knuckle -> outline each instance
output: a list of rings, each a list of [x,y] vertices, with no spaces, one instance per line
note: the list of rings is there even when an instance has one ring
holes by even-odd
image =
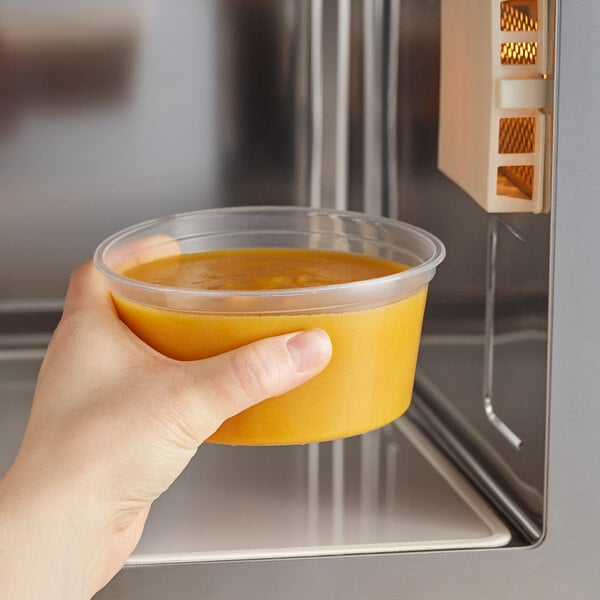
[[[244,348],[240,351],[233,352],[230,356],[230,364],[231,370],[236,386],[237,392],[242,394],[244,400],[249,400],[254,401],[271,396],[277,380],[277,370],[276,363],[271,357],[270,361],[256,346],[251,345]]]

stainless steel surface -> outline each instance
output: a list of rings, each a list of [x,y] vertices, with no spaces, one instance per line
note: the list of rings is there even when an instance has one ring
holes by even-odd
[[[541,527],[531,515],[514,497],[513,490],[500,482],[496,474],[489,470],[487,465],[483,465],[478,454],[470,451],[459,437],[455,436],[445,425],[444,420],[437,415],[419,396],[415,394],[411,410],[411,417],[433,436],[436,442],[449,458],[459,464],[463,470],[476,484],[478,488],[488,497],[526,543],[533,544],[537,543],[542,537]]]
[[[439,77],[439,3],[401,2],[400,20],[397,122],[397,154],[398,218],[420,224],[444,240],[448,249],[448,259],[432,286],[424,328],[427,334],[467,335],[484,336],[486,329],[486,299],[488,312],[487,328],[490,333],[491,304],[488,291],[489,269],[488,232],[496,217],[488,215],[436,169]],[[465,361],[463,355],[447,355],[448,369],[436,373],[435,384],[450,400],[453,411],[442,413],[449,427],[458,431],[463,445],[478,454],[486,455],[487,437],[493,440],[496,451],[488,467],[501,473],[505,464],[519,464],[517,471],[527,474],[526,485],[517,489],[517,501],[529,507],[540,523],[543,516],[543,502],[531,502],[531,494],[523,496],[525,488],[534,488],[536,499],[544,497],[547,410],[545,345],[542,341],[539,368],[527,373],[525,382],[516,376],[507,375],[513,385],[499,384],[504,376],[496,358],[501,349],[496,350],[495,344],[481,345]],[[529,342],[518,334],[535,330],[544,339],[548,329],[548,299],[550,220],[548,216],[511,215],[502,218],[507,227],[500,228],[494,262],[493,327],[495,338],[504,334],[518,335],[511,348],[517,366],[528,364]],[[522,439],[523,453],[503,440],[499,444],[486,416],[482,392],[488,392],[492,377],[496,383],[493,392],[493,415]],[[435,369],[426,354],[422,353],[419,362],[420,372]],[[477,427],[468,431],[462,424],[477,414]],[[439,402],[423,393],[423,399],[440,411]],[[453,393],[462,385],[469,386],[469,394]],[[541,434],[526,438],[518,432],[534,431]],[[518,232],[521,241],[508,234],[509,229]],[[465,372],[459,369],[469,361],[471,366]]]
[[[485,317],[487,215],[436,170],[439,53],[439,0],[386,0],[384,7],[391,54],[382,81],[388,80],[385,120],[396,127],[381,140],[387,164],[382,182],[384,211],[430,230],[445,242],[449,256],[431,288],[420,371],[440,391],[424,400],[442,418],[442,396],[455,411],[448,424],[493,485],[507,484],[508,497],[539,522],[544,537],[535,544],[494,550],[411,552],[343,557],[279,559],[127,567],[98,598],[123,599],[226,597],[245,598],[480,598],[551,599],[596,597],[600,581],[594,555],[600,531],[595,509],[600,503],[599,414],[594,401],[600,389],[597,261],[600,187],[595,176],[600,155],[600,85],[595,79],[600,5],[594,0],[560,3],[553,186],[552,216],[509,216],[506,221],[526,242],[503,239],[497,254],[494,363],[498,366],[510,340],[510,358],[521,367],[533,355],[535,368],[494,376],[494,410],[524,441],[519,452],[504,442],[485,417],[481,404]],[[334,142],[340,135],[341,72],[346,22],[337,2],[176,0],[121,3],[117,41],[90,33],[98,13],[89,7],[75,12],[86,26],[53,29],[52,37],[31,15],[80,4],[70,0],[1,0],[0,5],[1,43],[0,221],[5,226],[0,241],[1,297],[8,337],[25,327],[28,313],[55,307],[63,293],[70,268],[90,255],[97,242],[115,229],[166,212],[226,204],[309,203],[312,180],[324,207],[335,201],[342,163]],[[350,2],[347,203],[353,209],[365,208],[365,93],[364,3]],[[339,506],[348,470],[358,469],[337,446],[331,484],[332,505]],[[306,495],[318,499],[322,491],[315,467],[322,459],[318,445],[306,450],[312,469]],[[322,160],[313,161],[315,108],[322,101]],[[360,500],[366,507],[374,503],[366,471]],[[28,7],[28,20],[16,19],[14,7]],[[75,30],[91,40],[84,53]],[[323,98],[314,86],[322,66]],[[453,364],[471,374],[458,380]],[[322,39],[311,24],[322,18]],[[476,418],[475,435],[462,425]],[[363,461],[374,455],[364,442]],[[55,52],[39,51],[49,40]],[[393,463],[393,449],[381,461]],[[321,59],[311,46],[321,43]],[[103,25],[114,30],[114,18]],[[310,8],[322,4],[322,14]]]
[[[498,431],[515,449],[520,450],[523,445],[523,440],[499,416],[494,407],[494,375],[495,367],[494,356],[496,340],[495,333],[496,316],[495,311],[495,304],[497,288],[496,279],[499,229],[502,228],[520,242],[526,243],[519,233],[499,218],[491,218],[488,227],[486,282],[485,339],[483,377],[483,403],[485,415],[491,423]],[[545,409],[541,407],[533,416],[534,421],[540,420],[538,414],[545,414]],[[544,376],[540,374],[534,381],[545,380]],[[543,439],[537,443],[544,447]],[[542,390],[541,398],[546,397]],[[543,424],[545,419],[540,419]]]
[[[80,3],[73,0],[3,0],[0,4],[0,82],[3,92],[0,102],[0,221],[4,227],[0,242],[0,304],[37,300],[42,308],[57,304],[64,293],[71,269],[91,256],[95,245],[112,232],[139,221],[170,213],[220,205],[307,203],[308,162],[310,151],[309,55],[310,15],[302,0],[226,1],[160,0]],[[13,256],[19,255],[20,269],[14,269]]]
[[[384,62],[387,24],[385,20],[384,4],[382,0],[363,1],[363,22],[364,26],[363,43],[363,145],[364,166],[363,209],[372,214],[381,214],[383,209],[382,201],[384,196],[383,183],[383,172],[384,167],[383,142],[385,138],[385,118],[383,108],[383,99],[386,93]]]
[[[509,446],[504,436],[489,419],[481,402],[481,374],[486,372],[485,358],[486,336],[442,335],[424,337],[421,347],[421,361],[423,366],[417,376],[416,388],[419,394],[428,399],[427,406],[454,440],[462,440],[463,451],[477,454],[480,462],[478,469],[486,473],[486,477],[495,479],[495,487],[504,489],[503,496],[509,496],[514,504],[521,505],[521,510],[529,513],[529,520],[535,524],[526,526],[528,538],[537,539],[544,509],[546,422],[538,416],[546,414],[546,387],[545,380],[547,343],[546,334],[533,330],[495,336],[495,407],[507,423],[520,423],[523,443],[520,447]],[[498,404],[499,399],[516,399],[520,400]]]
[[[348,203],[348,161],[350,86],[351,18],[351,0],[339,0],[338,5],[338,36],[337,52],[336,111],[335,158],[335,198],[334,207],[339,210],[344,210]]]
[[[381,431],[317,446],[256,447],[252,448],[205,445],[173,486],[154,503],[143,536],[128,564],[136,565],[284,557],[313,556],[501,546],[510,542],[510,532],[458,471],[407,419]],[[4,418],[0,422],[0,476],[5,472],[16,453],[27,416],[43,351],[0,351],[0,410]],[[320,451],[316,461],[310,457],[315,447]],[[353,468],[362,459],[361,469]],[[371,452],[362,452],[365,445]]]
[[[539,600],[573,598],[585,600],[596,597],[600,582],[600,574],[596,566],[596,552],[600,531],[596,507],[600,505],[600,448],[597,433],[600,428],[600,413],[595,402],[600,386],[600,376],[596,365],[600,364],[600,322],[597,317],[600,294],[597,278],[598,260],[592,257],[600,251],[596,226],[600,219],[600,186],[594,174],[600,157],[600,113],[600,84],[589,76],[596,70],[597,26],[600,16],[600,5],[593,0],[560,5],[557,103],[558,117],[554,134],[556,145],[554,179],[551,318],[549,394],[550,398],[545,537],[535,548],[436,553],[311,560],[265,561],[254,563],[167,567],[161,570],[131,569],[122,573],[100,597],[133,600],[176,592],[179,599],[186,600],[200,596],[282,598],[379,598],[475,598]]]
[[[310,194],[309,199],[311,207],[318,207],[322,205],[322,178],[324,154],[323,141],[324,130],[323,111],[323,77],[323,0],[311,0],[310,4],[311,10],[310,33],[310,79],[311,101],[310,109],[311,121],[310,135],[311,139],[310,176]]]
[[[461,475],[407,419],[380,432],[320,445],[318,474],[321,481],[315,507],[308,505],[308,482],[311,478],[307,447],[235,448],[206,445],[181,478],[154,506],[144,535],[130,562],[135,564],[286,557],[360,554],[452,548],[501,547],[510,541],[510,531]],[[373,444],[375,453],[360,472],[354,467],[361,453],[361,442],[367,439]],[[365,503],[365,495],[376,496],[373,504]],[[422,497],[423,503],[413,503],[414,496]],[[362,475],[366,470],[371,474],[367,482]],[[438,514],[440,503],[444,506],[443,515]]]
[[[600,413],[595,402],[600,386],[600,376],[596,365],[600,364],[600,322],[597,317],[600,294],[597,278],[598,260],[591,257],[600,251],[596,225],[600,220],[600,185],[594,175],[600,156],[600,137],[589,133],[600,131],[600,85],[588,76],[596,70],[596,25],[600,17],[600,5],[593,0],[576,3],[562,3],[560,18],[559,86],[557,92],[558,117],[555,134],[557,149],[554,174],[551,337],[549,341],[551,350],[547,522],[545,538],[533,549],[507,549],[496,551],[448,552],[318,560],[274,561],[234,565],[188,566],[124,571],[101,597],[112,598],[145,599],[158,590],[166,594],[175,589],[180,600],[189,600],[203,594],[222,597],[248,597],[302,599],[308,595],[319,598],[470,598],[541,600],[569,598],[585,600],[596,597],[600,576],[595,562],[600,529],[596,508],[600,503],[600,448],[597,433],[600,428]]]

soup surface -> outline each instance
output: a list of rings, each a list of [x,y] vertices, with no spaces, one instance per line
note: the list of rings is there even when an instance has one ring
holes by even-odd
[[[265,290],[295,288],[340,284],[389,275],[405,270],[405,266],[391,261],[365,255],[320,250],[281,248],[240,248],[171,256],[135,266],[122,273],[133,279],[155,284],[176,287],[215,290]]]

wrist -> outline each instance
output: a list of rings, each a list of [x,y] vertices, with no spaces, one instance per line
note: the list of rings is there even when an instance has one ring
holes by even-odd
[[[0,483],[0,598],[59,600],[81,600],[89,598],[97,591],[101,553],[89,541],[99,539],[93,532],[94,524],[83,516],[73,502],[65,501],[64,492],[50,487],[28,485],[26,480],[10,472]]]

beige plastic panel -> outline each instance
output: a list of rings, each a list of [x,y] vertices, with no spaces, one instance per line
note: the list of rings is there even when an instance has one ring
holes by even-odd
[[[438,168],[469,194],[488,212],[548,212],[544,202],[544,161],[546,130],[547,81],[544,72],[546,61],[544,0],[442,0],[440,115]]]

